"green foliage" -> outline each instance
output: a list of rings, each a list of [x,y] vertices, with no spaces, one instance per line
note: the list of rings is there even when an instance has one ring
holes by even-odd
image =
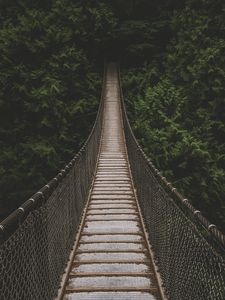
[[[3,3],[0,12],[1,27],[0,32],[0,80],[1,84],[0,95],[0,188],[1,192],[0,199],[1,215],[5,215],[11,210],[16,207],[51,178],[74,155],[86,138],[92,126],[97,110],[101,86],[102,66],[98,64],[96,59],[101,56],[105,43],[109,39],[116,22],[110,9],[103,3],[94,3],[86,1],[76,2],[68,0],[46,1],[33,1],[21,0],[16,2],[10,1]]]
[[[10,0],[1,2],[0,17],[0,86],[0,203],[11,210],[44,184],[51,177],[73,156],[87,136],[95,117],[100,93],[101,77],[100,66],[104,56],[119,57],[124,68],[123,81],[126,101],[132,125],[141,144],[154,162],[174,184],[187,197],[215,223],[225,230],[225,154],[224,150],[225,122],[225,55],[225,5],[223,0],[199,0],[119,1],[99,1],[45,0],[35,1],[21,0],[17,1]]]
[[[142,60],[143,67],[125,70],[123,78],[127,104],[134,131],[140,142],[154,162],[184,195],[190,199],[196,207],[204,211],[210,220],[225,230],[225,139],[225,107],[224,103],[225,93],[224,83],[225,79],[225,59],[223,54],[225,47],[225,26],[224,17],[225,7],[223,1],[196,1],[185,1],[185,7],[177,7],[177,10],[173,10],[166,16],[164,10],[159,18],[154,20],[152,31],[157,33],[153,38],[160,35],[162,39],[165,33],[162,23],[169,24],[169,32],[167,44],[160,47],[156,39],[155,48],[159,53],[148,61]]]

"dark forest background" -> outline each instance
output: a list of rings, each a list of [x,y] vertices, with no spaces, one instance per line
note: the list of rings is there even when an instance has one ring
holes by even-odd
[[[35,0],[0,1],[0,172],[0,209],[2,218],[24,201],[56,174],[73,156],[87,137],[95,118],[100,97],[103,65],[104,58],[121,61],[123,89],[132,126],[139,141],[148,155],[154,163],[173,184],[214,222],[225,232],[225,71],[225,2],[221,0],[141,0],[109,1]]]

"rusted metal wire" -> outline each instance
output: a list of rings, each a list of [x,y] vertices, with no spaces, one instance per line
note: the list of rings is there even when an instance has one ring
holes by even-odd
[[[96,120],[92,130],[87,140],[79,152],[58,175],[47,184],[4,220],[0,225],[1,242],[0,249],[0,298],[3,300],[20,300],[24,299],[41,300],[45,300],[53,299],[57,292],[74,240],[76,232],[78,228],[95,170],[97,157],[99,150],[103,113],[103,101],[105,90],[105,84],[103,81],[103,86],[101,100]]]
[[[153,164],[143,151],[136,139],[131,128],[127,115],[120,82],[120,93],[122,104],[124,127],[129,158],[134,181],[137,193],[147,229],[150,237],[150,243],[155,254],[155,258],[169,298],[173,300],[187,300],[191,299],[202,300],[221,300],[225,299],[225,236],[212,224],[203,216],[201,212],[195,209],[189,201],[185,198],[173,187]]]
[[[102,127],[103,113],[103,100],[105,93],[105,83],[103,83],[102,99],[95,124],[88,139],[80,151],[64,169],[38,192],[29,199],[0,224],[0,295],[3,300],[19,299],[46,300],[53,299],[57,292],[62,275],[70,253],[89,191],[95,169],[99,147]],[[175,300],[225,300],[225,264],[224,253],[225,237],[219,230],[204,217],[202,213],[194,208],[191,203],[178,192],[155,167],[138,144],[133,133],[128,120],[120,84],[120,95],[122,102],[123,123],[125,134],[130,165],[137,194],[145,225],[150,237],[150,241],[165,289],[170,299]],[[109,183],[107,177],[101,184],[105,188]],[[113,211],[109,218],[114,218],[118,213]],[[103,210],[97,214],[103,219],[104,214]],[[115,179],[111,178],[110,185],[115,185]],[[124,217],[129,217],[129,212],[123,212]],[[86,216],[95,216],[88,210]],[[110,235],[119,235],[120,232],[115,232]],[[124,189],[128,185],[124,179]],[[83,260],[83,264],[91,262]],[[128,234],[135,236],[133,231]],[[99,238],[101,241],[101,233],[98,233]],[[107,168],[111,168],[110,162]],[[137,259],[136,263],[141,263]],[[122,262],[118,259],[118,263]]]

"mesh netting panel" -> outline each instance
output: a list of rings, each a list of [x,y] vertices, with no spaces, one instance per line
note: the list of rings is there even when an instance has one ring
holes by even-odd
[[[87,141],[81,150],[76,156],[57,177],[53,184],[57,181],[57,187],[46,197],[45,193],[39,192],[36,194],[42,195],[45,199],[44,203],[40,207],[30,211],[24,221],[18,227],[14,224],[13,234],[11,233],[5,238],[0,248],[0,300],[48,300],[52,299],[56,296],[63,273],[70,254],[79,225],[84,206],[87,199],[94,173],[100,144],[103,109],[103,101],[101,103],[97,119],[94,127]],[[13,217],[9,216],[7,220],[1,223],[1,229],[5,232],[8,224],[10,229]],[[48,190],[46,185],[43,190]]]
[[[3,245],[0,250],[0,266],[1,274],[0,281],[1,299],[13,299],[17,300],[26,299],[49,299],[52,292],[50,289],[49,278],[48,250],[47,233],[47,214],[46,207],[44,207],[30,214],[21,226]]]
[[[169,299],[176,300],[225,300],[225,263],[224,254],[217,251],[215,247],[205,238],[203,230],[198,224],[190,220],[188,216],[176,203],[158,181],[148,162],[146,157],[141,149],[138,145],[130,127],[124,109],[124,125],[129,158],[133,177],[146,227],[148,231],[158,267]]]

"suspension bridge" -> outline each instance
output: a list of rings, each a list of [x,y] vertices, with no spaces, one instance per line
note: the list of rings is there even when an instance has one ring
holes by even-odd
[[[87,300],[91,299],[156,300],[168,299],[177,300],[225,300],[225,236],[197,210],[162,176],[145,154],[137,142],[130,126],[127,116],[121,88],[119,69],[116,64],[110,63],[105,68],[101,100],[96,120],[90,135],[80,151],[60,173],[16,210],[0,224],[1,243],[0,250],[0,299],[5,300]]]

